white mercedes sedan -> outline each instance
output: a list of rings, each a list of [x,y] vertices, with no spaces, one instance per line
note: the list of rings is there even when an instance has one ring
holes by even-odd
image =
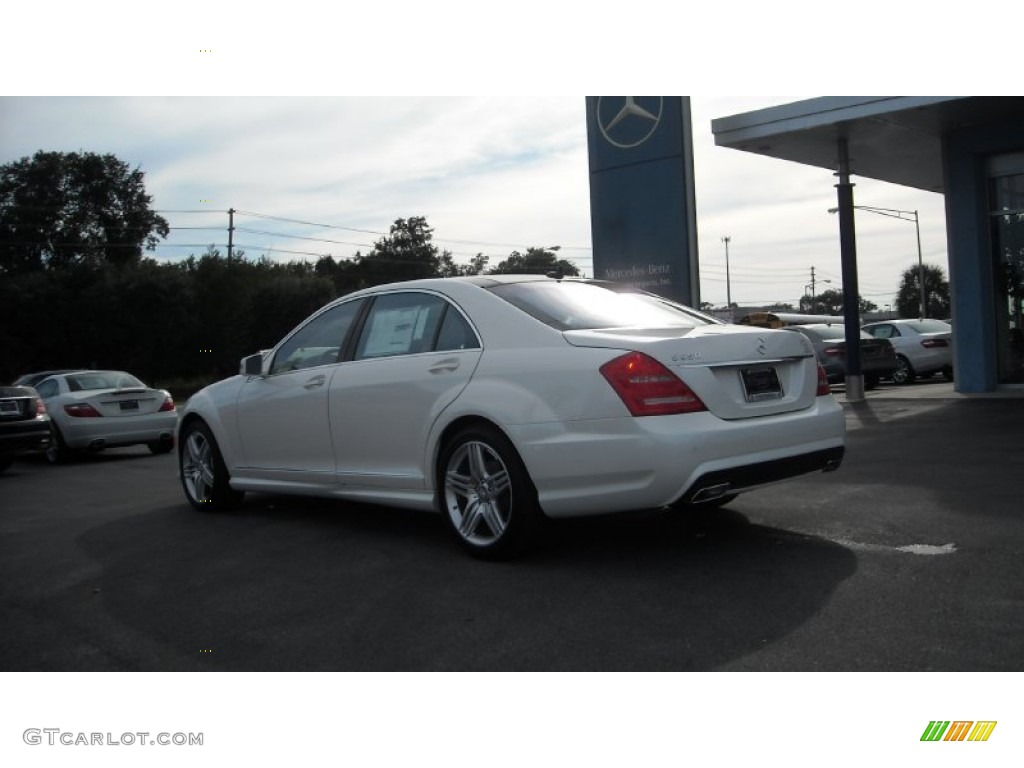
[[[725,324],[667,300],[610,283],[521,275],[422,280],[379,286],[338,298],[303,322],[273,349],[242,359],[240,374],[199,391],[182,409],[178,432],[180,478],[188,501],[197,509],[222,509],[238,504],[244,492],[303,494],[439,511],[458,540],[472,555],[505,558],[524,548],[542,519],[675,506],[719,506],[745,491],[805,473],[837,469],[844,452],[845,420],[807,339],[799,334]]]

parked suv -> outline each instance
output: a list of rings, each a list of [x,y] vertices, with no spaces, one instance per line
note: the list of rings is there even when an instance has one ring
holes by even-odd
[[[952,326],[944,321],[932,319],[898,319],[871,323],[863,326],[863,330],[878,339],[888,339],[896,352],[899,365],[892,378],[896,384],[909,384],[919,377],[926,377],[942,371],[948,380],[953,379],[952,356]]]

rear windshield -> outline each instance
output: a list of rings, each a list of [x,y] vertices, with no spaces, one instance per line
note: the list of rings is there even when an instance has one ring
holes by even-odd
[[[618,290],[591,283],[552,280],[505,284],[489,287],[492,292],[533,317],[560,331],[636,327],[665,328],[688,328],[713,324],[717,321],[652,294]]]
[[[108,371],[97,371],[92,372],[69,375],[66,378],[70,391],[79,391],[128,388],[141,388],[146,386],[133,376],[124,372]]]
[[[814,339],[827,343],[845,342],[845,327],[841,325],[823,325],[819,326],[790,326],[783,329],[801,332]],[[871,335],[865,331],[860,331],[860,339],[874,339]]]
[[[905,323],[905,325],[918,333],[926,333],[947,332],[951,332],[951,326],[941,320],[927,319],[922,319]]]

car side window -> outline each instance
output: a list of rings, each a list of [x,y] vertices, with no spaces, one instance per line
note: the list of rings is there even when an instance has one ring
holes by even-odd
[[[274,357],[270,370],[271,375],[325,365],[337,362],[342,348],[363,303],[360,299],[340,304],[317,315],[298,330],[279,347]]]
[[[888,325],[882,325],[880,326],[876,326],[868,329],[868,331],[874,338],[885,339],[891,338],[893,336],[898,334],[894,326]]]
[[[44,399],[55,397],[59,392],[59,383],[54,379],[46,379],[38,385],[35,388],[40,397]]]
[[[446,301],[437,295],[415,292],[383,294],[376,298],[368,314],[357,344],[354,359],[358,360],[373,358],[413,354],[432,351],[440,322],[447,306]]]
[[[481,346],[478,338],[463,316],[453,307],[449,306],[444,316],[435,348],[436,351],[448,351],[466,349],[477,349]]]

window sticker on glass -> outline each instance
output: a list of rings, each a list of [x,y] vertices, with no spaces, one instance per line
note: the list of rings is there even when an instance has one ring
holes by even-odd
[[[407,309],[381,310],[373,314],[370,328],[363,352],[363,357],[376,357],[408,353],[415,339],[421,338],[426,320],[427,312],[420,312],[419,308],[409,308]]]

